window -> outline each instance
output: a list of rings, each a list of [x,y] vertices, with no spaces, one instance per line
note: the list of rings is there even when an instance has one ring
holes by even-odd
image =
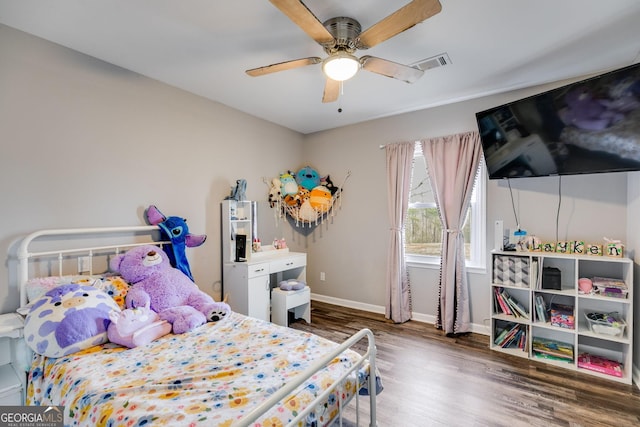
[[[416,143],[416,148],[414,156],[411,189],[408,210],[408,214],[405,225],[405,260],[411,264],[440,264],[442,227],[426,169],[426,163],[419,143]],[[467,267],[485,269],[485,209],[484,205],[485,193],[485,166],[482,160],[475,182],[469,209],[463,230],[465,242],[465,255],[467,262]]]

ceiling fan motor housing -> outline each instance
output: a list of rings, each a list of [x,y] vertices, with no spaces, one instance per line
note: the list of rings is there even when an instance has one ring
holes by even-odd
[[[347,17],[336,17],[328,20],[323,23],[324,26],[335,39],[335,46],[325,46],[324,48],[327,53],[331,54],[341,50],[350,53],[356,52],[356,40],[362,31],[360,23],[355,19]]]

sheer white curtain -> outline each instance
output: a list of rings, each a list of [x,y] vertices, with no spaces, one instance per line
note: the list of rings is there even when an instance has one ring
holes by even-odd
[[[411,142],[390,144],[385,146],[386,156],[388,200],[388,209],[391,227],[390,232],[390,243],[388,251],[386,286],[387,296],[386,300],[385,317],[397,323],[405,322],[411,319],[411,309],[410,286],[405,262],[404,239],[404,223],[407,213],[412,171],[412,165],[415,147],[415,143]]]
[[[422,148],[430,180],[443,228],[440,272],[439,299],[437,309],[436,327],[448,334],[457,334],[470,332],[470,320],[469,295],[465,263],[464,238],[461,230],[469,207],[470,199],[481,156],[481,144],[478,132],[468,132],[460,134],[441,137],[421,141]]]

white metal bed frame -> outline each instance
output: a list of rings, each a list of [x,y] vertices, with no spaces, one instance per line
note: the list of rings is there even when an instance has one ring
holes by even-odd
[[[58,265],[57,269],[60,276],[64,276],[63,259],[86,257],[89,259],[89,274],[93,274],[93,256],[108,256],[133,247],[149,244],[154,244],[161,247],[171,242],[152,240],[153,235],[160,230],[158,226],[123,226],[121,227],[101,227],[40,230],[27,235],[20,244],[17,251],[18,263],[17,279],[20,291],[20,307],[27,306],[28,299],[25,285],[29,279],[30,264],[44,259],[57,259]],[[377,427],[376,416],[376,351],[374,335],[370,329],[362,329],[342,343],[330,353],[315,362],[305,371],[286,384],[239,421],[239,426],[245,427],[258,420],[260,416],[291,393],[343,352],[366,338],[367,342],[367,351],[358,358],[356,363],[331,386],[313,400],[287,425],[292,426],[305,419],[350,375],[358,376],[358,371],[368,362],[369,375],[367,384],[369,392],[369,427]],[[34,241],[47,237],[56,239],[52,244],[61,245],[81,236],[104,235],[109,237],[124,236],[130,238],[137,236],[147,236],[140,242],[73,248],[50,249],[43,251],[35,251],[31,249]],[[338,418],[339,426],[343,425],[343,410],[350,400],[345,401],[340,397]],[[360,425],[359,393],[361,386],[357,383],[358,387],[354,394],[356,398],[356,424]],[[29,359],[24,366],[30,366]]]

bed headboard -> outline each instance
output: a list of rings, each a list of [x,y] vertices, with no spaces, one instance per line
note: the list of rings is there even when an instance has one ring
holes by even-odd
[[[132,247],[148,244],[153,244],[161,246],[171,243],[167,241],[160,241],[159,226],[123,226],[121,227],[111,227],[56,229],[40,230],[27,235],[21,242],[17,250],[18,264],[17,279],[20,292],[20,307],[27,305],[27,294],[25,285],[28,280],[44,270],[48,276],[79,273],[90,274],[102,273],[108,270],[108,260],[110,256]]]

